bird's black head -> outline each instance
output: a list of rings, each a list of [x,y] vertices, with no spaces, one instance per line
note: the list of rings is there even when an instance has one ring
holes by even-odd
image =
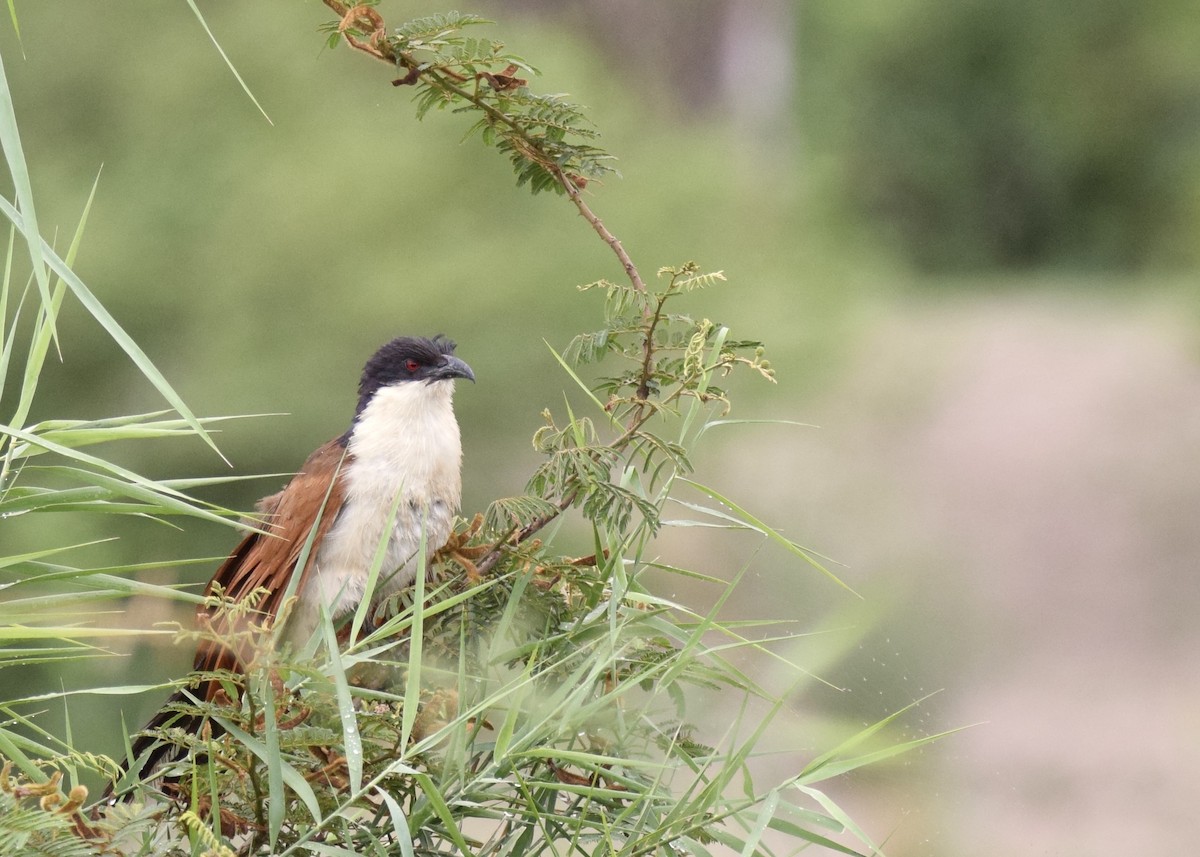
[[[360,411],[376,392],[383,387],[412,382],[431,382],[461,378],[475,380],[473,372],[466,363],[454,355],[455,343],[441,335],[431,339],[419,337],[399,337],[383,345],[366,363],[359,385]]]
[[[369,403],[378,391],[386,387],[419,382],[428,383],[464,378],[474,381],[475,377],[470,366],[453,354],[455,343],[439,334],[431,339],[419,337],[399,337],[380,347],[364,366],[359,386],[359,398],[352,426],[341,439],[342,444],[346,443]]]

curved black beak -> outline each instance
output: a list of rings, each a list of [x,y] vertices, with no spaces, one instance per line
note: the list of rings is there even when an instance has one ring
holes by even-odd
[[[475,376],[473,371],[467,363],[454,355],[445,355],[443,364],[432,373],[432,378],[438,380],[445,380],[457,378],[465,378],[475,383]]]

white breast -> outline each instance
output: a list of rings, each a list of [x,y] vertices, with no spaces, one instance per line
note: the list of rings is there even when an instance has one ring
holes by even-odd
[[[341,511],[318,549],[315,568],[306,581],[300,602],[315,609],[318,599],[335,619],[355,608],[362,598],[376,552],[386,537],[387,545],[374,597],[383,597],[411,583],[418,571],[416,559],[423,533],[427,558],[446,543],[461,499],[461,440],[452,408],[453,381],[407,382],[380,389],[360,415],[349,440],[350,459],[345,473],[346,497]]]

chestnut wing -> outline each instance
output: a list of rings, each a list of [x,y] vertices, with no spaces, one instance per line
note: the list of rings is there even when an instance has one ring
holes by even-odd
[[[349,458],[346,447],[334,438],[308,457],[302,469],[283,490],[260,501],[257,508],[264,518],[263,533],[249,533],[216,572],[205,591],[208,596],[218,584],[227,597],[240,600],[261,588],[267,591],[243,621],[259,624],[274,620],[283,604],[283,597],[314,526],[316,531],[296,592],[312,569],[319,545],[338,514],[345,500],[344,470]],[[196,653],[195,669],[202,671],[227,670],[239,671],[243,655],[220,643],[204,640]],[[226,619],[212,614],[208,608],[201,608],[198,618],[201,623],[208,622],[220,637],[228,637],[233,629],[218,627]],[[216,688],[207,688],[209,698]]]

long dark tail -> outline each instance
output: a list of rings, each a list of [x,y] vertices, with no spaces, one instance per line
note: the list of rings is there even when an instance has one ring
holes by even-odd
[[[139,782],[143,783],[158,779],[168,782],[177,782],[177,778],[159,773],[187,756],[187,748],[179,743],[166,740],[159,734],[164,730],[178,729],[184,733],[199,736],[207,719],[213,736],[219,735],[223,730],[216,722],[187,709],[194,707],[193,699],[204,699],[207,682],[202,682],[200,687],[187,691],[177,690],[132,739],[131,752],[123,774],[105,790],[101,800],[105,802],[123,801],[132,798],[132,786]]]

